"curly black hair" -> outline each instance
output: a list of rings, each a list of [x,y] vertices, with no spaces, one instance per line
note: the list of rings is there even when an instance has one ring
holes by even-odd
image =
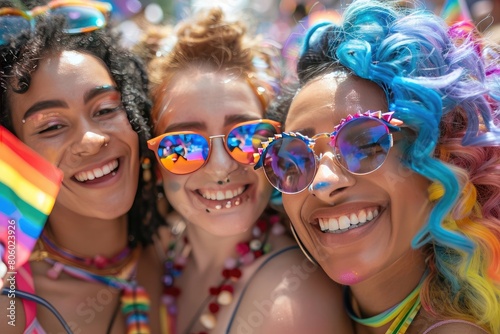
[[[150,119],[151,103],[148,90],[148,78],[142,61],[137,57],[119,45],[120,37],[110,26],[91,32],[79,34],[67,34],[63,32],[64,19],[56,17],[39,17],[34,31],[27,32],[11,41],[10,45],[0,47],[0,124],[13,132],[8,96],[9,89],[19,94],[26,93],[30,89],[31,75],[36,71],[39,61],[45,56],[62,51],[76,50],[90,54],[102,60],[107,67],[120,92],[123,105],[133,129],[138,133],[141,159],[149,159],[149,166],[153,171],[156,160],[153,153],[148,149],[146,141],[150,138]],[[138,190],[132,207],[129,213],[129,233],[131,245],[150,243],[157,228],[163,221],[156,209],[156,190],[154,172],[151,179],[146,181],[140,176]],[[9,2],[0,2],[0,7],[9,6]]]

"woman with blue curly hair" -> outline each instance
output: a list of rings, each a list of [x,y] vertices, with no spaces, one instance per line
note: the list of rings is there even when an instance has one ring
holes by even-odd
[[[300,88],[286,108],[279,104],[285,131],[265,144],[258,167],[263,167],[270,182],[283,193],[283,203],[306,254],[321,266],[332,280],[345,286],[344,301],[357,333],[485,333],[500,333],[500,209],[500,136],[498,112],[498,82],[500,70],[497,50],[481,44],[472,27],[463,23],[449,27],[439,18],[426,10],[403,8],[392,1],[360,1],[352,3],[345,12],[341,24],[320,24],[309,29],[298,64]]]

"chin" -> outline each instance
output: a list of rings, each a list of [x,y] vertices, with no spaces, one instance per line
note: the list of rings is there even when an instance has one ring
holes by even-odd
[[[214,217],[205,222],[206,224],[204,229],[211,233],[211,234],[223,237],[235,236],[246,232],[250,230],[253,226],[257,218],[251,220],[247,218],[243,221],[241,217],[249,217],[249,214],[237,213],[232,214],[228,214],[223,216]]]

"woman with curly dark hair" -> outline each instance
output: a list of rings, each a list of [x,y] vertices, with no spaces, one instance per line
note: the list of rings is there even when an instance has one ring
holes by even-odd
[[[78,333],[160,333],[160,298],[162,291],[160,264],[151,240],[161,220],[154,206],[154,175],[151,171],[154,158],[146,146],[149,135],[149,114],[151,105],[148,96],[148,81],[140,60],[119,46],[119,39],[106,24],[109,12],[109,4],[85,1],[54,1],[25,12],[4,3],[0,9],[1,48],[0,63],[1,123],[27,145],[63,171],[64,177],[56,202],[29,262],[21,268],[16,276],[17,295],[25,297],[16,299],[16,326],[12,327],[5,321],[0,321],[0,332],[7,333],[23,332],[28,333],[61,332],[61,325],[48,309],[34,303],[35,295],[48,301],[64,318],[66,331]],[[2,309],[10,301],[3,295],[0,302]]]

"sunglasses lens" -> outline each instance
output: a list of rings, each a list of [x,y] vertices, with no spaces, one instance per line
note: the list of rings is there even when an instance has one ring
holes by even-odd
[[[194,172],[203,165],[208,156],[209,146],[207,141],[203,136],[196,134],[173,134],[163,137],[161,140],[158,147],[157,154],[162,165],[169,171],[175,174],[186,174]]]
[[[21,16],[11,15],[0,16],[0,45],[2,46],[7,45],[14,39],[19,35],[25,31],[30,31],[31,27],[30,21],[25,18]]]
[[[363,174],[371,172],[377,169],[383,164],[392,145],[392,140],[387,126],[382,122],[375,119],[365,118],[358,118],[344,125],[337,135],[336,142],[337,156],[341,164],[347,169],[353,173],[358,174]]]
[[[251,124],[245,124],[232,129],[227,138],[227,146],[233,158],[237,161],[244,164],[254,164],[254,153],[258,153],[258,150],[261,146],[261,141],[267,141],[269,137],[273,137],[277,132],[274,126],[271,124],[263,122],[258,122]]]
[[[296,193],[305,189],[312,181],[316,171],[314,154],[304,141],[298,138],[292,138],[288,137],[275,140],[268,145],[264,158],[264,170],[269,181],[275,188],[285,193]]]
[[[62,7],[58,7],[51,10],[51,15],[59,15],[63,16],[66,20],[65,32],[70,34],[74,34],[87,32],[102,28],[106,25],[106,19],[102,12],[96,8],[81,6],[64,6]]]

